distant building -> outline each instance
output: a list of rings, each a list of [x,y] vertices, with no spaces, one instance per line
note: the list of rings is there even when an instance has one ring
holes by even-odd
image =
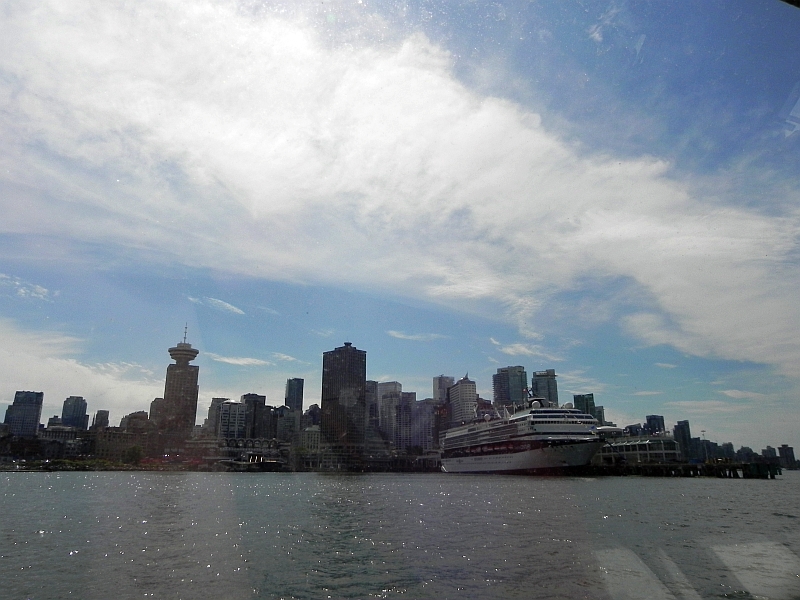
[[[236,438],[246,438],[247,410],[247,406],[240,402],[225,401],[219,404],[219,415],[218,436],[225,439]]]
[[[495,406],[501,406],[520,405],[525,403],[528,398],[528,376],[523,366],[509,366],[508,367],[498,368],[492,379],[493,385],[493,401]]]
[[[573,394],[573,407],[585,413],[595,416],[595,402],[593,393],[586,394]]]
[[[546,369],[548,370],[534,372],[532,380],[532,385],[531,390],[533,395],[539,397],[545,398],[549,406],[558,406],[558,394],[555,369]]]
[[[199,352],[186,342],[184,336],[184,341],[169,349],[169,353],[175,364],[168,365],[167,369],[163,402],[154,401],[151,405],[151,419],[156,423],[159,432],[180,437],[188,438],[193,432],[196,420],[198,393],[198,382],[199,366],[188,364],[196,358]]]
[[[127,432],[146,433],[155,428],[155,425],[149,420],[147,411],[136,411],[123,417],[120,422],[120,429]]]
[[[413,405],[412,414],[411,446],[421,448],[423,452],[430,451],[438,447],[438,435],[436,429],[436,412],[441,405],[432,398],[428,398],[417,402]]]
[[[366,352],[355,347],[348,341],[343,346],[323,353],[321,424],[321,433],[323,441],[330,449],[330,457],[327,466],[331,468],[346,468],[355,464],[360,464],[364,453],[366,421]]]
[[[268,409],[266,405],[267,396],[254,393],[249,393],[241,396],[241,403],[246,406],[246,418],[245,433],[244,437],[249,438],[259,438],[274,437],[269,435],[271,427],[270,426],[272,408],[269,407],[269,414],[266,414]]]
[[[466,375],[447,390],[447,399],[450,415],[450,427],[462,425],[460,424],[470,422],[475,418],[478,397],[476,389],[476,382],[469,379]]]
[[[683,421],[678,421],[673,430],[673,438],[678,443],[683,459],[687,461],[695,457],[692,452],[692,441],[690,427],[688,419]]]
[[[220,405],[224,402],[230,402],[229,398],[216,397],[212,399],[204,425],[205,430],[204,435],[210,437],[218,437],[219,431],[219,417]]]
[[[303,397],[304,379],[300,378],[290,378],[292,379],[287,379],[285,391],[285,406],[287,406],[291,409],[302,413],[303,407]]]
[[[395,381],[390,382],[381,382],[377,383],[377,401],[379,430],[383,437],[388,442],[391,447],[396,447],[397,423],[397,412],[402,396],[402,383]]]
[[[646,427],[651,435],[656,435],[666,432],[665,426],[664,417],[660,415],[646,415]]]
[[[87,412],[87,402],[82,396],[68,396],[63,404],[61,419],[62,425],[69,427],[74,427],[83,430],[88,429],[88,424],[89,416]]]
[[[793,447],[791,447],[786,444],[782,444],[778,449],[779,458],[780,464],[783,468],[790,469],[797,469],[797,462],[795,456]]]
[[[109,426],[109,410],[97,410],[93,418],[91,429],[95,430],[98,429],[103,429]]]
[[[7,408],[4,421],[9,427],[11,435],[19,437],[36,437],[40,424],[44,393],[31,391],[17,391],[12,405]]]
[[[433,378],[433,399],[435,403],[442,404],[446,401],[447,391],[455,382],[454,377],[442,375]]]

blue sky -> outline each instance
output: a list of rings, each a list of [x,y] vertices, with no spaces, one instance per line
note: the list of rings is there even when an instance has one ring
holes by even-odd
[[[430,396],[433,375],[471,375],[483,396],[491,399],[491,375],[498,367],[555,368],[563,400],[590,391],[619,425],[641,422],[648,413],[690,420],[695,435],[752,446],[800,444],[800,374],[798,236],[800,221],[800,11],[781,2],[320,2],[199,2],[46,2],[5,6],[0,15],[0,402],[9,404],[18,388],[45,391],[45,415],[57,414],[66,395],[85,395],[91,411],[109,408],[113,422],[162,395],[168,348],[181,339],[187,322],[190,342],[200,350],[200,418],[213,397],[260,392],[279,405],[286,377],[306,378],[306,406],[319,400],[321,353],[349,341],[368,352],[368,377],[400,381],[420,398]]]

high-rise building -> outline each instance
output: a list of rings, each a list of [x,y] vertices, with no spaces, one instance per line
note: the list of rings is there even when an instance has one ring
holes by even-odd
[[[323,353],[321,428],[322,439],[336,456],[333,461],[360,462],[364,451],[366,422],[366,351],[359,350],[348,341],[343,346]]]
[[[303,403],[303,397],[304,379],[300,378],[292,378],[287,379],[285,393],[285,406],[287,406],[291,409],[302,413]]]
[[[21,437],[36,437],[40,423],[43,401],[43,392],[23,391],[17,391],[12,405],[8,406],[5,416],[4,423],[9,426],[10,435]]]
[[[673,429],[673,437],[678,444],[684,460],[688,460],[695,457],[692,451],[693,448],[689,422],[687,419],[683,421],[678,421]]]
[[[595,406],[593,392],[588,394],[573,394],[573,404],[575,408],[587,414],[594,416]]]
[[[475,417],[478,397],[476,389],[476,383],[465,376],[459,380],[447,390],[447,398],[450,414],[450,426],[453,427],[472,421]]]
[[[493,401],[496,406],[522,405],[528,400],[528,376],[523,366],[509,366],[502,368],[498,368],[496,373],[493,377]]]
[[[245,433],[244,437],[249,438],[262,438],[267,437],[267,433],[269,417],[265,414],[267,410],[266,403],[266,395],[261,395],[254,393],[249,393],[241,396],[241,403],[246,406],[246,418]],[[269,409],[271,413],[271,407]]]
[[[229,398],[214,397],[216,398],[212,398],[211,404],[208,411],[208,416],[204,425],[207,431],[206,435],[213,437],[218,437],[219,433],[219,423],[220,405],[224,402],[230,402]]]
[[[534,372],[531,389],[533,396],[544,398],[547,402],[547,406],[558,406],[558,395],[555,369],[546,369],[548,370]]]
[[[455,382],[454,377],[442,375],[433,377],[433,399],[436,404],[442,404],[446,401],[447,391]]]
[[[390,444],[394,445],[397,431],[397,409],[400,403],[402,393],[402,384],[393,380],[392,382],[381,382],[377,384],[377,398],[379,425],[379,430],[384,437]]]
[[[778,449],[779,456],[781,467],[789,469],[797,469],[797,461],[796,461],[793,447],[789,446],[786,444],[782,444]]]
[[[218,436],[221,438],[246,438],[247,406],[240,402],[225,401],[219,404],[219,417]]]
[[[199,366],[188,364],[197,357],[199,351],[186,342],[184,336],[184,341],[169,349],[169,353],[175,364],[168,365],[167,369],[164,395],[162,403],[155,401],[151,404],[151,418],[156,424],[160,433],[176,435],[188,437],[192,434],[196,420],[198,393],[198,382]]]
[[[88,429],[88,424],[89,416],[87,412],[87,402],[82,396],[70,396],[64,401],[62,410],[61,421],[63,426],[73,427],[84,430]]]
[[[664,417],[660,415],[646,415],[646,426],[648,430],[651,435],[656,435],[666,432],[665,426]]]
[[[109,410],[98,410],[95,414],[92,421],[91,429],[106,429],[109,425]]]

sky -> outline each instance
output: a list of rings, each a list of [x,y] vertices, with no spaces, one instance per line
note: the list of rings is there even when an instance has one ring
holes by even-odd
[[[260,392],[280,406],[287,377],[305,378],[305,407],[320,401],[322,353],[348,341],[367,352],[368,379],[400,382],[420,399],[430,396],[433,375],[470,376],[482,397],[492,399],[491,375],[505,365],[556,370],[561,401],[589,392],[618,426],[642,422],[649,413],[690,422],[693,435],[757,449],[786,443],[800,448],[800,35],[800,10],[777,0],[642,2],[380,2],[367,0],[308,2],[82,0],[78,2],[4,3],[0,12],[0,407],[11,403],[16,389],[45,392],[43,419],[59,413],[67,395],[84,395],[91,411],[109,409],[112,424],[162,395],[169,348],[184,338],[200,351],[199,423],[213,398]]]

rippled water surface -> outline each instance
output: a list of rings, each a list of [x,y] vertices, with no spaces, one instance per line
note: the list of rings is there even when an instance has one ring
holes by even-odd
[[[0,598],[359,598],[404,596],[408,598],[800,598],[800,475],[791,472],[774,481],[697,479],[581,478],[379,474],[371,475],[176,473],[5,473],[0,476]]]

